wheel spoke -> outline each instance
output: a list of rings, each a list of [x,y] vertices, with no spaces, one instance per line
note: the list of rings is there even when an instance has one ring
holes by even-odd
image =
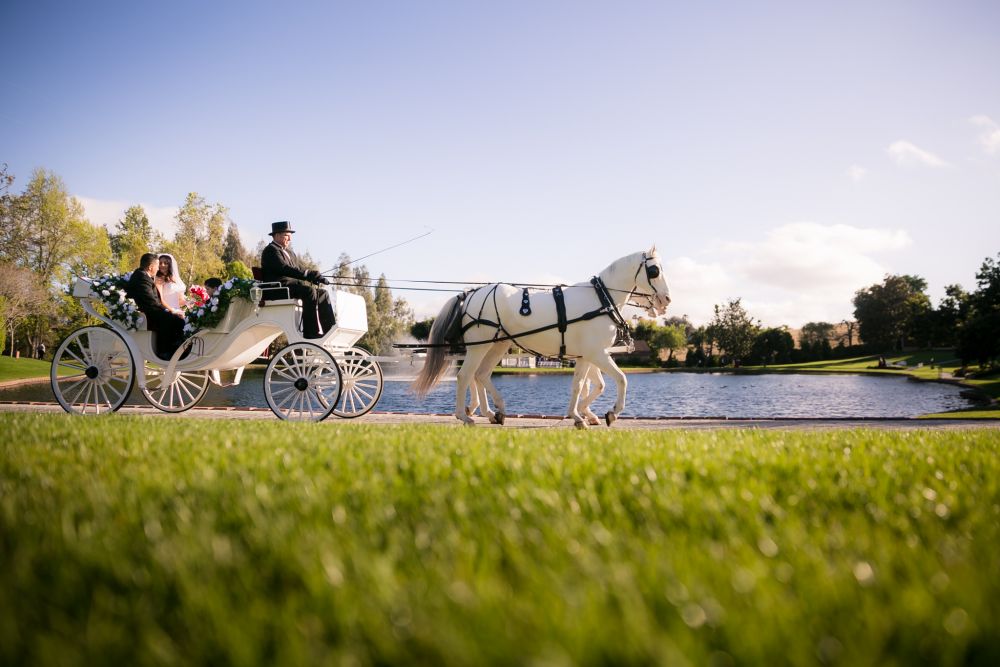
[[[71,404],[75,403],[82,392],[86,387],[90,379],[85,376],[84,375],[80,380],[74,383],[67,391],[63,392],[63,395],[67,402]],[[71,397],[70,392],[73,392]]]

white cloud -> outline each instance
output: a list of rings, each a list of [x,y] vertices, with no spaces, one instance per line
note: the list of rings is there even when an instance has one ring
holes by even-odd
[[[178,207],[159,207],[148,204],[111,200],[101,200],[87,197],[77,196],[77,200],[83,205],[88,219],[93,224],[102,225],[113,231],[120,220],[124,218],[125,212],[131,205],[139,205],[143,207],[153,228],[164,234],[168,238],[172,238],[176,229],[176,216],[178,212]]]
[[[867,169],[859,165],[855,164],[848,168],[847,174],[854,182],[858,182],[862,180],[866,175],[868,171]]]
[[[856,290],[880,281],[889,269],[875,258],[879,254],[906,248],[913,241],[905,231],[802,222],[785,225],[772,229],[760,240],[729,243],[714,251],[714,256],[708,261],[685,257],[666,262],[665,269],[674,299],[669,314],[687,314],[695,323],[705,323],[711,318],[713,306],[740,296],[747,310],[769,327],[784,324],[799,326],[808,321],[839,321],[851,315],[853,308],[851,301]]]
[[[904,166],[918,164],[931,167],[951,167],[952,165],[933,154],[918,147],[910,142],[901,140],[893,143],[887,148],[887,152],[899,165]]]
[[[970,118],[970,122],[984,129],[979,136],[979,142],[987,153],[992,154],[1000,152],[1000,126],[989,117],[984,115],[978,115]]]

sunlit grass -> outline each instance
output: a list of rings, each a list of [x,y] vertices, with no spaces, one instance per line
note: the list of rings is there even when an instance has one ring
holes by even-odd
[[[305,664],[328,663],[377,664],[630,664],[995,664],[1000,656],[1000,436],[994,431],[683,432],[547,431],[151,419],[115,416],[97,419],[1,414],[0,481],[0,664]]]
[[[50,361],[25,358],[14,358],[7,356],[0,356],[0,382],[22,379],[49,377],[51,365]]]

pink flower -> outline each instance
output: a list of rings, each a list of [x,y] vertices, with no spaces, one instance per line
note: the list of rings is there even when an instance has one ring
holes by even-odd
[[[198,307],[204,305],[207,301],[209,297],[205,288],[199,285],[193,285],[188,289],[192,297],[192,307]]]

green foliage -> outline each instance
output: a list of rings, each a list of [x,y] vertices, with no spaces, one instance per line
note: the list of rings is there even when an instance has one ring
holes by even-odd
[[[742,306],[740,297],[729,301],[725,306],[715,305],[713,318],[708,327],[709,335],[715,342],[719,349],[727,354],[734,363],[745,359],[750,355],[754,341],[760,329],[759,322],[750,316]]]
[[[222,254],[225,240],[224,232],[229,221],[227,208],[221,204],[210,204],[196,192],[188,193],[185,203],[179,210],[177,217],[178,228],[173,241],[167,245],[167,249],[177,260],[183,280],[187,284],[202,282],[209,277],[221,275],[223,269]]]
[[[225,266],[224,271],[223,280],[230,278],[238,278],[248,280],[253,280],[252,270],[240,260],[229,261]]]
[[[131,271],[138,267],[142,255],[164,245],[162,235],[153,228],[143,207],[137,205],[128,207],[122,220],[117,223],[115,232],[110,235],[110,243],[114,261],[118,271],[122,273]]]
[[[537,431],[149,419],[112,416],[100,419],[0,414],[0,429],[18,436],[0,441],[0,622],[0,664],[594,664],[995,664],[1000,656],[1000,523],[1000,439],[995,431],[679,432]]]
[[[794,348],[794,340],[786,328],[767,328],[760,331],[754,339],[749,359],[750,363],[759,363],[763,365],[789,362]]]
[[[413,323],[410,327],[409,332],[414,339],[420,341],[424,341],[428,340],[432,326],[433,326],[434,318],[430,318]]]
[[[880,283],[857,291],[853,300],[855,308],[854,314],[859,326],[860,337],[866,343],[882,350],[901,349],[907,338],[913,337],[915,324],[930,310],[930,302],[925,292],[927,282],[917,276],[903,275],[889,275]]]

